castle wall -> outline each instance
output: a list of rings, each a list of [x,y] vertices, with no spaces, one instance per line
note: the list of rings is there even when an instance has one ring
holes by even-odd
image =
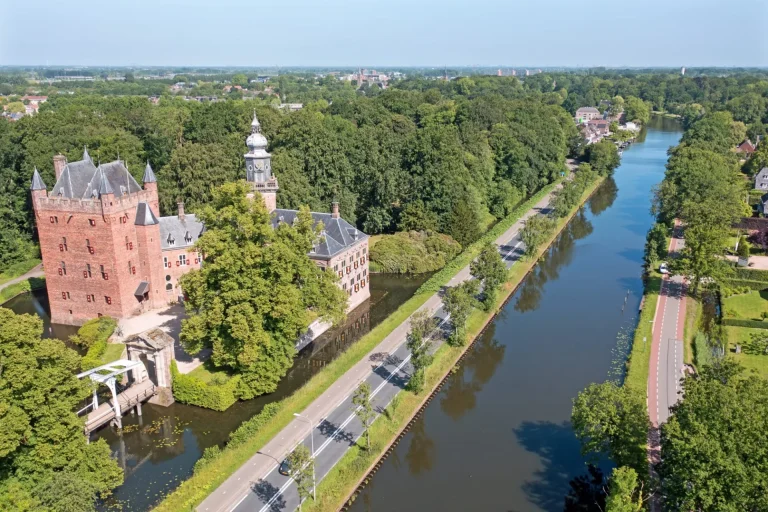
[[[179,277],[193,269],[199,269],[202,265],[202,259],[192,246],[162,250],[162,292],[168,300],[176,300],[183,292],[178,283]],[[171,287],[167,287],[170,283]]]

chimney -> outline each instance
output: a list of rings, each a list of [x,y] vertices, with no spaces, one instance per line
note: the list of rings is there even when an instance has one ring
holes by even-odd
[[[53,158],[54,167],[56,180],[58,180],[67,164],[67,161],[65,156],[61,154],[56,154]]]
[[[184,202],[180,200],[177,204],[178,208],[178,216],[179,220],[184,221],[185,219],[184,206]]]
[[[335,201],[332,204],[332,218],[338,219],[340,217],[339,210],[339,203]]]

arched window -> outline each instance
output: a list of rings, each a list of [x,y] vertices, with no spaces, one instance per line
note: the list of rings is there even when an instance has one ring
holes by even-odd
[[[167,293],[171,293],[173,289],[173,285],[171,283],[167,283],[166,286],[166,291]]]

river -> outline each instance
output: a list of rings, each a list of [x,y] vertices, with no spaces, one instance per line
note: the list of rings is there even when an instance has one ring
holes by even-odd
[[[371,298],[353,311],[342,326],[329,330],[298,354],[293,366],[282,380],[274,393],[236,403],[224,412],[220,412],[176,403],[167,408],[145,403],[142,417],[127,415],[123,418],[123,432],[119,433],[110,427],[103,428],[92,435],[92,439],[104,439],[124,470],[125,476],[124,484],[116,489],[112,497],[99,507],[103,510],[145,511],[192,474],[193,466],[206,448],[215,445],[223,446],[229,435],[245,420],[258,413],[266,404],[279,400],[292,393],[329,362],[387,317],[412,295],[430,274],[414,276],[370,274]],[[54,337],[64,340],[77,331],[76,327],[50,324],[48,301],[45,289],[18,296],[3,305],[17,313],[35,314],[44,321],[44,337]],[[81,352],[79,347],[71,346]]]
[[[352,506],[353,511],[452,511],[483,510],[506,511],[562,511],[570,480],[587,472],[569,421],[573,397],[590,383],[620,376],[643,291],[641,276],[645,236],[653,221],[649,211],[652,186],[662,181],[668,148],[678,143],[682,129],[675,120],[654,117],[635,143],[624,152],[620,166],[573,219],[531,274],[527,277],[491,325],[469,351],[459,370],[453,375],[402,440]]]

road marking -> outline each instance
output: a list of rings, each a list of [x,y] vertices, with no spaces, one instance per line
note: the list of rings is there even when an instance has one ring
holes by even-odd
[[[356,416],[354,411],[349,416],[317,450],[312,455],[313,461],[334,440],[340,431],[344,429]],[[411,359],[411,354],[409,354],[370,395],[370,400],[379,393],[395,374],[399,372]],[[260,510],[260,512],[265,512],[279,496],[283,494],[288,487],[294,482],[292,476],[268,501]],[[430,334],[430,339],[451,316],[447,315],[435,328]],[[251,493],[249,492],[238,501],[230,510],[234,511]],[[273,469],[264,476],[268,476],[275,470]],[[402,347],[400,343],[393,352]],[[380,412],[376,417],[380,417]]]

